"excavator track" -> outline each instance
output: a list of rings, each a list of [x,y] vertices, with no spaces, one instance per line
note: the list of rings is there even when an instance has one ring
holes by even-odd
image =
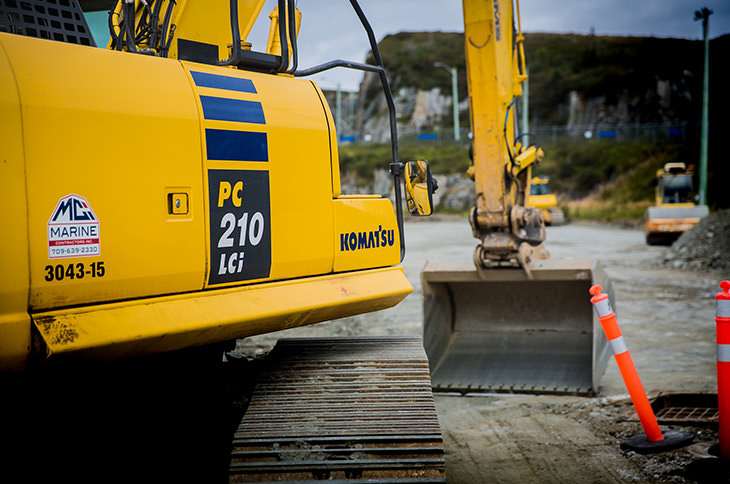
[[[268,357],[269,361],[253,392],[250,403],[234,436],[229,475],[230,482],[308,482],[429,483],[445,483],[443,442],[431,390],[428,362],[419,337],[349,337],[317,339],[280,339]]]

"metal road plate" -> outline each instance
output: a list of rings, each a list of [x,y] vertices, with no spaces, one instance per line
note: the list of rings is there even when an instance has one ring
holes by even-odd
[[[230,469],[230,482],[249,482],[283,480],[307,481],[315,479],[335,480],[339,482],[401,482],[418,483],[445,482],[443,442],[431,390],[427,360],[420,339],[416,337],[315,338],[279,340],[268,357],[268,365],[252,396],[251,402],[235,434]]]

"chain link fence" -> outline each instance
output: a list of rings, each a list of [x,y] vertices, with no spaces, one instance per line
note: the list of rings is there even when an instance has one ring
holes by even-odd
[[[700,123],[682,123],[678,124],[660,123],[636,123],[630,124],[607,126],[594,125],[578,126],[554,125],[550,126],[538,126],[532,127],[530,133],[542,144],[562,142],[571,142],[575,143],[595,141],[620,143],[635,142],[678,141],[682,142],[698,140],[700,135]],[[469,145],[472,135],[468,128],[462,128],[459,132],[458,140],[454,135],[454,128],[437,128],[427,130],[413,130],[399,129],[398,136],[400,145],[407,146],[426,144],[441,146],[457,144]],[[364,144],[382,141],[380,138],[368,133],[345,129],[340,135],[340,143]],[[528,140],[529,144],[534,142],[533,138]]]

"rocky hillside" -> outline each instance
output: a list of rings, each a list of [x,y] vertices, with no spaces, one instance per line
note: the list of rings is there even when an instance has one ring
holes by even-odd
[[[703,45],[701,41],[667,38],[623,37],[541,34],[526,35],[525,46],[530,71],[532,121],[543,124],[590,124],[600,118],[614,124],[678,122],[699,120],[703,61]]]
[[[641,37],[618,37],[566,34],[526,33],[525,45],[529,79],[531,130],[555,126],[569,133],[571,127],[594,125],[596,130],[657,123],[684,124],[681,138],[683,162],[699,165],[703,59],[703,42],[699,40]],[[405,146],[408,133],[437,131],[440,127],[451,128],[452,109],[450,75],[446,70],[434,67],[434,62],[442,62],[458,68],[460,120],[463,130],[469,130],[468,96],[466,82],[463,34],[434,32],[416,33],[410,32],[387,36],[379,43],[396,103],[401,143]],[[730,108],[730,90],[725,88],[724,69],[725,52],[730,48],[730,34],[710,40],[710,126],[708,178],[708,201],[712,207],[730,207],[730,192],[724,186],[730,174],[730,164],[725,163],[725,133],[730,132],[730,119],[725,114]],[[358,92],[344,97],[340,134],[354,136],[358,141],[389,142],[387,108],[377,75],[366,74]],[[605,168],[612,165],[589,159],[584,171],[567,160],[575,156],[555,157],[559,150],[550,145],[551,153],[547,158],[563,165],[553,167],[552,174],[579,178],[596,171],[597,163],[605,169],[593,185],[611,183],[620,173]],[[328,93],[331,107],[335,110],[335,93]],[[541,170],[548,170],[550,162],[541,163]],[[441,173],[453,173],[457,170],[442,169]],[[590,148],[601,150],[607,143]],[[658,166],[668,160],[655,160]],[[551,141],[543,139],[543,146]]]

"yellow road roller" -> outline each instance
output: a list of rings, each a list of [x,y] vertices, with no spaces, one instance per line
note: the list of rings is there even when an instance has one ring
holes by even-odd
[[[650,245],[671,244],[685,232],[689,230],[703,218],[708,215],[709,211],[706,205],[695,204],[692,179],[694,170],[681,162],[669,162],[657,171],[654,181],[655,187],[655,204],[645,211],[643,227],[646,243]]]

